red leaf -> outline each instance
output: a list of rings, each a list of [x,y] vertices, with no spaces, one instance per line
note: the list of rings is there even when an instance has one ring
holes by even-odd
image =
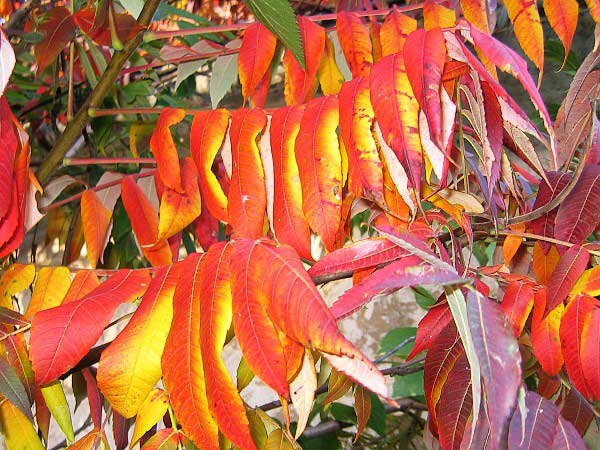
[[[461,278],[456,272],[439,268],[425,263],[419,257],[410,255],[394,262],[378,270],[361,282],[348,290],[331,306],[331,311],[337,320],[346,317],[359,309],[376,295],[388,294],[405,287],[412,287],[432,283],[442,285],[460,282]]]
[[[202,199],[206,207],[214,217],[221,221],[227,222],[228,218],[227,209],[227,198],[212,168],[216,157],[223,143],[229,123],[229,112],[223,109],[195,112],[190,133],[190,150],[199,173],[200,186],[202,193]]]
[[[479,293],[469,292],[466,303],[468,321],[480,366],[486,398],[487,414],[490,422],[491,438],[491,445],[493,449],[504,434],[513,410],[516,404],[517,392],[521,384],[521,359],[518,344],[506,320],[504,313],[499,305]]]
[[[92,372],[88,367],[81,372],[85,380],[87,396],[93,423],[95,428],[101,428],[102,424],[102,397],[98,388],[96,380]]]
[[[546,177],[549,183],[541,182],[532,210],[538,209],[551,201],[564,189],[571,179],[571,174],[563,172],[546,172]],[[553,237],[555,220],[557,209],[554,209],[543,216],[530,222],[529,226],[534,233],[547,237]],[[550,244],[540,242],[546,251]]]
[[[546,313],[553,309],[564,300],[586,268],[590,259],[588,251],[583,247],[577,245],[570,248],[562,254],[548,283],[548,296],[546,308]]]
[[[563,418],[571,423],[576,429],[580,436],[584,436],[591,422],[594,418],[594,412],[589,403],[581,395],[576,389],[570,389],[562,405],[560,413]]]
[[[234,112],[231,125],[230,133],[232,145],[232,156],[233,162],[231,182],[228,200],[228,208],[229,222],[233,229],[234,236],[255,238],[262,235],[267,202],[264,172],[256,139],[265,127],[267,122],[266,114],[261,109],[239,109]]]
[[[338,13],[336,26],[340,43],[353,77],[368,77],[373,62],[372,47],[369,31],[359,16],[351,12],[342,11]]]
[[[513,330],[515,337],[520,336],[530,313],[533,307],[534,299],[533,286],[529,283],[525,283],[518,281],[514,281],[508,285],[502,300],[501,306],[505,313]]]
[[[308,17],[302,16],[298,16],[298,21],[304,52],[306,71],[301,67],[289,49],[286,49],[283,59],[283,63],[285,71],[285,79],[284,92],[286,104],[291,105],[297,105],[305,103],[312,98],[318,84],[317,73],[324,53],[326,37],[325,29],[311,21]]]
[[[302,208],[302,188],[297,181],[300,177],[295,152],[295,142],[298,134],[303,113],[303,109],[294,107],[279,108],[273,112],[270,129],[270,141],[274,167],[275,180],[274,191],[274,211],[277,211],[273,225],[275,235],[280,242],[290,245],[305,259],[312,259],[310,245],[310,229]]]
[[[83,194],[81,198],[81,215],[83,224],[83,228],[90,265],[95,268],[98,261],[101,257],[108,242],[108,237],[109,227],[112,216],[112,212],[105,208],[94,191],[88,189]]]
[[[582,369],[584,378],[588,385],[595,399],[600,401],[600,308],[596,307],[584,324],[581,334],[581,339],[580,348]]]
[[[181,263],[179,279],[173,300],[173,319],[162,357],[162,366],[163,378],[175,414],[184,431],[198,447],[214,450],[219,449],[217,424],[210,413],[206,390],[206,376],[203,368],[200,344],[200,302],[203,291],[199,282],[199,277],[202,255],[194,253]]]
[[[82,299],[40,312],[32,319],[30,346],[30,356],[38,385],[44,385],[54,380],[77,364],[99,338],[120,303],[130,302],[142,296],[149,284],[149,273],[144,270],[121,270],[114,275]]]
[[[301,181],[303,202],[303,210],[310,226],[322,239],[328,251],[332,251],[336,244],[336,234],[340,226],[342,199],[342,160],[336,131],[339,121],[338,102],[335,96],[327,96],[314,99],[308,103],[302,118],[298,135],[296,139],[295,152]]]
[[[12,119],[13,115],[11,111],[6,97],[2,96],[0,99],[0,146],[3,150],[0,154],[0,222],[4,219],[9,211],[13,197],[13,172],[18,146],[18,140],[15,127],[13,126]],[[0,242],[8,240],[11,234],[8,237],[3,239],[3,235],[0,235]]]
[[[431,308],[418,324],[416,337],[413,349],[407,357],[407,361],[410,360],[423,351],[431,349],[432,345],[439,335],[447,326],[452,320],[452,315],[450,310],[446,304],[440,304]]]
[[[545,373],[551,376],[557,375],[563,366],[564,360],[560,340],[560,328],[561,322],[564,312],[564,306],[562,303],[558,305],[544,317],[544,313],[546,308],[546,288],[535,293],[535,304],[531,329],[531,339],[533,352]]]
[[[410,253],[399,247],[394,243],[385,238],[370,238],[354,242],[345,247],[336,250],[324,256],[311,267],[308,273],[313,277],[334,276],[346,272],[352,272],[377,266],[406,256]]]
[[[162,111],[157,121],[155,130],[150,139],[150,147],[155,158],[160,179],[164,185],[180,193],[184,192],[182,185],[181,178],[178,153],[170,131],[170,127],[182,121],[185,116],[185,111],[182,109],[177,109],[168,107]]]
[[[600,209],[600,166],[588,166],[584,168],[580,178],[574,188],[561,204],[556,215],[555,224],[555,238],[561,240],[578,244],[582,243],[596,228],[600,222],[600,214],[597,213]]]
[[[446,149],[446,144],[442,136],[442,108],[440,94],[443,70],[446,57],[446,50],[444,37],[440,28],[429,30],[419,29],[409,35],[403,50],[407,76],[410,81],[415,97],[426,115],[432,140],[440,149]]]
[[[581,394],[588,399],[592,397],[593,391],[587,381],[583,371],[582,339],[582,335],[587,323],[591,320],[592,312],[594,308],[595,299],[586,295],[579,295],[570,301],[567,306],[560,327],[560,338],[567,372],[574,387],[578,389]]]
[[[269,70],[273,58],[275,54],[277,39],[265,26],[258,22],[254,22],[245,30],[238,58],[238,71],[244,99],[247,100],[254,95],[261,81]]]
[[[49,9],[36,30],[44,35],[44,39],[34,46],[34,51],[39,72],[43,71],[59,54],[75,36],[77,28],[69,11],[64,6],[57,6]]]
[[[374,201],[379,204],[384,204],[382,163],[379,157],[378,148],[372,133],[375,115],[370,99],[369,80],[365,78],[356,78],[349,82],[344,83],[338,95],[340,106],[340,131],[348,156],[349,173],[348,178],[349,190],[358,197],[362,197]]]
[[[206,386],[206,393],[210,410],[218,422],[220,431],[237,446],[245,450],[257,449],[250,434],[249,424],[246,414],[244,404],[236,388],[222,359],[221,354],[232,319],[232,303],[229,267],[231,247],[225,243],[220,243],[212,246],[201,262],[198,275],[199,291],[203,293],[200,297],[200,315],[201,319],[200,334],[200,342],[202,362],[204,370]]]

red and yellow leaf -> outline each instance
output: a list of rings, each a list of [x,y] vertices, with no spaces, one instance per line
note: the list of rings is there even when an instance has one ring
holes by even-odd
[[[564,61],[566,62],[570,49],[572,41],[577,25],[579,13],[579,6],[577,0],[544,0],[543,5],[545,13],[551,26],[556,33],[563,44],[565,51],[565,56]]]
[[[98,261],[102,256],[105,247],[108,241],[109,228],[112,216],[112,212],[103,206],[97,194],[93,191],[88,189],[83,194],[81,198],[81,214],[84,234],[88,256],[92,268],[95,268]]]
[[[546,309],[546,288],[535,293],[535,304],[531,328],[531,337],[533,352],[545,373],[551,376],[558,374],[564,363],[563,353],[561,349],[560,334],[560,330],[561,322],[565,309],[562,303],[558,305],[553,309],[544,317],[544,313]]]
[[[362,20],[357,14],[350,12],[343,11],[338,13],[336,26],[340,43],[353,77],[368,77],[373,63],[372,45],[368,28],[364,24]]]
[[[366,427],[369,419],[371,415],[371,409],[372,409],[370,393],[360,386],[357,386],[354,393],[354,410],[356,414],[357,418],[357,429],[355,437],[353,442],[356,442]]]
[[[76,274],[70,285],[70,286],[62,301],[63,304],[71,302],[80,299],[88,294],[100,285],[100,281],[94,270],[79,270]]]
[[[375,115],[370,99],[369,80],[365,78],[356,78],[344,84],[338,96],[340,105],[340,131],[348,156],[350,169],[348,182],[349,190],[357,196],[372,200],[379,204],[384,204],[382,163],[379,157],[377,145],[373,137],[372,131]]]
[[[242,88],[242,95],[246,101],[254,95],[261,81],[269,70],[277,45],[277,38],[265,26],[258,22],[254,22],[245,30],[238,58],[238,69],[240,81]]]
[[[181,436],[180,432],[171,428],[165,428],[160,430],[145,443],[142,448],[144,450],[177,450],[181,441]]]
[[[254,237],[262,236],[267,202],[263,168],[257,142],[257,138],[267,124],[267,117],[261,109],[238,109],[233,114],[230,133],[232,146],[232,173],[230,189],[228,199],[228,210],[229,222],[233,229],[233,236]]]
[[[302,188],[299,182],[300,178],[295,152],[295,144],[303,114],[303,109],[294,107],[276,109],[272,116],[270,130],[270,141],[275,175],[274,196],[274,209],[276,213],[273,222],[274,233],[279,241],[292,246],[303,258],[312,259],[310,245],[310,229],[303,211]]]
[[[286,104],[291,105],[297,105],[305,103],[312,98],[316,89],[318,82],[317,74],[322,60],[325,48],[326,36],[325,29],[311,21],[308,17],[302,16],[298,16],[298,22],[303,46],[306,69],[303,69],[297,61],[290,50],[286,49],[283,59],[283,64],[285,72],[285,78],[284,93]]]
[[[454,10],[446,7],[431,0],[426,0],[423,6],[424,26],[425,30],[431,30],[435,28],[450,28],[456,26],[456,14]]]
[[[532,61],[540,71],[540,77],[543,72],[544,54],[544,40],[541,22],[536,2],[517,0],[505,0],[504,4],[507,10],[509,17],[513,24],[515,34],[523,51]]]
[[[547,285],[550,280],[553,273],[560,258],[560,255],[555,245],[550,246],[547,252],[545,252],[539,240],[534,243],[533,256],[533,269],[537,279],[542,284]]]
[[[96,289],[81,299],[50,309],[39,312],[32,321],[30,344],[30,355],[37,385],[44,385],[54,380],[77,364],[99,338],[120,303],[130,302],[143,295],[149,283],[149,276],[146,270],[121,270],[107,280]]]
[[[308,103],[301,120],[300,129],[296,139],[295,151],[302,189],[303,210],[310,226],[322,239],[329,252],[335,248],[335,237],[340,225],[342,200],[342,160],[336,131],[339,121],[338,102],[336,97],[327,96],[315,99]]]
[[[533,287],[530,283],[518,281],[513,281],[507,287],[502,300],[501,306],[506,315],[516,337],[520,336],[534,304],[534,296]]]
[[[396,53],[402,52],[407,38],[411,33],[417,29],[417,21],[411,17],[399,12],[397,9],[393,9],[391,13],[386,17],[381,27],[380,36],[383,57]]]
[[[66,267],[59,266],[57,267],[44,267],[39,270],[28,307],[25,313],[25,317],[30,318],[34,316],[37,312],[58,306],[63,302],[63,299],[68,291],[71,283],[70,274],[70,270]]]
[[[38,72],[41,72],[53,62],[59,54],[76,35],[77,27],[70,12],[64,6],[57,6],[49,9],[38,26],[36,30],[44,35],[44,39],[35,45],[34,52],[38,68]]]
[[[173,296],[178,279],[178,266],[171,265],[162,267],[155,275],[134,314],[125,328],[102,353],[97,372],[98,386],[113,408],[126,418],[135,416],[146,398],[161,376],[161,358],[171,323],[173,312]]]
[[[157,121],[155,130],[150,139],[150,147],[155,158],[159,175],[161,180],[164,185],[178,192],[183,192],[178,153],[171,133],[170,127],[182,121],[185,116],[185,110],[168,107],[162,111]]]
[[[203,203],[213,216],[224,223],[228,220],[227,207],[227,198],[212,168],[216,156],[222,146],[229,123],[230,113],[224,109],[195,112],[190,133],[190,150],[198,170]]]
[[[585,0],[586,4],[587,5],[589,9],[589,13],[598,25],[599,23],[600,25],[600,0]]]
[[[480,30],[489,34],[489,29],[487,5],[487,0],[460,0],[460,4],[465,18],[471,24],[475,26]]]
[[[164,390],[157,388],[150,392],[141,405],[137,414],[133,434],[131,440],[131,446],[135,445],[150,428],[156,424],[167,412],[169,401],[169,397]]]
[[[579,278],[585,270],[590,259],[589,252],[583,247],[577,245],[570,248],[562,254],[548,283],[548,295],[546,309],[547,313],[560,303],[563,302]]]
[[[159,211],[158,235],[157,240],[159,242],[176,234],[181,231],[195,220],[200,215],[201,209],[201,201],[198,180],[198,173],[192,158],[188,158],[183,159],[181,167],[181,173],[183,192],[181,193],[166,187],[162,193]]]
[[[218,422],[220,431],[237,446],[244,450],[256,450],[250,431],[244,404],[236,388],[222,359],[221,354],[232,319],[232,299],[229,268],[231,245],[224,243],[220,243],[212,246],[201,262],[198,278],[200,295],[200,314],[202,321],[200,328],[200,338],[201,354],[206,383],[206,393],[210,410]]]
[[[200,276],[202,255],[194,252],[181,265],[173,302],[173,319],[162,357],[162,366],[163,380],[170,397],[173,410],[183,430],[199,447],[214,450],[219,449],[217,424],[210,411],[207,396],[207,383],[202,361],[203,355],[200,342],[201,324],[201,295],[208,294],[203,288]]]
[[[585,294],[594,297],[600,296],[600,265],[592,268],[585,271],[579,278],[576,283],[570,291],[570,295],[572,296],[580,294]]]
[[[13,309],[12,296],[28,288],[34,280],[36,273],[35,266],[32,264],[27,264],[13,263],[5,270],[0,278],[0,306],[10,309]]]
[[[580,345],[581,361],[583,376],[593,396],[596,400],[600,400],[600,308],[596,307],[591,314],[588,320],[585,321],[581,334],[581,341]]]
[[[99,430],[95,427],[94,429],[68,447],[68,450],[94,450],[100,448],[106,449],[109,448],[108,442],[105,435],[104,431]],[[99,445],[102,444],[102,447]]]

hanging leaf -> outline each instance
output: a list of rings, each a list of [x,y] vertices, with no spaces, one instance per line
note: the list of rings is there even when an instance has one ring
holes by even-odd
[[[157,121],[155,130],[150,140],[150,148],[157,162],[157,167],[162,183],[173,190],[180,193],[184,192],[182,185],[179,162],[179,158],[177,150],[171,134],[170,127],[182,121],[185,116],[185,111],[182,109],[177,109],[168,107],[162,111]]]
[[[513,24],[515,34],[523,51],[532,61],[540,71],[540,80],[543,73],[544,55],[544,40],[541,22],[536,3],[525,2],[521,0],[506,0],[504,3],[510,19]]]
[[[579,13],[579,6],[577,0],[544,0],[543,5],[545,13],[551,26],[558,36],[563,44],[565,56],[563,66],[566,62],[571,47],[571,43],[576,29]]]
[[[14,68],[16,60],[14,51],[3,29],[0,33],[0,54],[2,62],[0,65],[0,97],[4,95],[9,80]]]
[[[333,95],[338,93],[345,79],[337,65],[335,55],[335,50],[333,44],[328,37],[325,41],[324,53],[317,73],[321,89],[324,95]]]
[[[209,92],[212,108],[216,109],[226,94],[230,91],[238,76],[237,68],[239,54],[235,54],[221,56],[216,59],[213,64],[209,88]],[[240,40],[234,40],[225,45],[229,49],[234,49],[239,48]]]
[[[354,440],[355,443],[358,439],[363,432],[371,415],[371,398],[369,392],[360,386],[357,386],[354,393],[354,410],[356,414],[357,418],[357,431]]]
[[[399,53],[403,51],[406,40],[411,33],[417,29],[417,23],[416,19],[399,12],[395,7],[385,19],[381,27],[380,36],[382,51],[382,56],[385,57],[395,53]]]
[[[261,81],[270,70],[271,63],[275,54],[277,43],[277,37],[270,32],[265,25],[257,22],[252,24],[245,30],[243,39],[241,45],[238,60],[238,69],[242,93],[245,101],[253,97]]]
[[[28,307],[25,313],[25,317],[31,319],[37,312],[58,306],[62,303],[71,283],[70,274],[70,270],[66,267],[59,266],[57,267],[44,267],[39,270]]]
[[[143,402],[136,417],[134,429],[130,445],[132,446],[137,443],[148,430],[157,423],[167,412],[169,401],[169,397],[162,389],[156,388],[150,392]]]
[[[514,281],[509,284],[502,299],[501,307],[506,315],[511,326],[515,337],[520,336],[534,304],[534,292],[531,284],[518,281]]]
[[[584,378],[590,388],[592,394],[595,399],[600,399],[600,385],[598,381],[600,377],[600,310],[596,307],[586,322],[581,333],[581,339],[580,348],[582,369]]]
[[[83,194],[81,198],[81,215],[83,223],[83,228],[89,260],[92,268],[96,267],[97,262],[101,257],[108,241],[109,235],[109,227],[112,216],[112,212],[105,208],[94,191],[87,189]]]
[[[60,381],[56,380],[49,384],[40,388],[42,394],[46,404],[52,416],[65,436],[67,444],[73,442],[75,439],[71,416],[64,391]]]
[[[339,40],[353,77],[368,77],[373,63],[373,51],[369,31],[359,16],[352,12],[340,11],[337,16],[337,20],[336,24]]]
[[[64,6],[57,6],[48,10],[37,27],[37,31],[44,34],[44,39],[35,45],[34,51],[38,68],[38,73],[42,71],[54,61],[59,54],[74,38],[76,34],[77,27],[69,11]]]
[[[464,17],[471,24],[475,26],[480,30],[486,33],[489,33],[488,12],[488,7],[487,0],[460,0],[460,3]]]
[[[77,364],[99,338],[120,303],[130,302],[143,295],[149,283],[149,276],[146,270],[121,270],[111,277],[92,292],[79,300],[64,304],[60,306],[39,312],[32,321],[30,344],[30,356],[36,379],[37,385],[44,385],[54,380]]]
[[[316,375],[314,360],[310,351],[305,349],[301,368],[294,380],[290,384],[290,395],[294,406],[298,414],[297,428],[295,434],[295,440],[302,434],[308,422],[312,409],[315,396],[315,392],[317,389],[317,373]]]
[[[546,308],[546,313],[553,309],[564,300],[586,268],[590,259],[590,255],[586,249],[580,246],[573,246],[566,251],[560,258],[548,283],[548,298]]]
[[[9,450],[15,449],[40,450],[46,449],[42,444],[33,425],[21,411],[9,401],[3,401],[0,405],[0,424],[2,428],[4,443]]]

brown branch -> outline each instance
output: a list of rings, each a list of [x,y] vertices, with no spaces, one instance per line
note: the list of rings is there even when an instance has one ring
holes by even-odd
[[[42,184],[46,183],[55,169],[76,140],[80,137],[89,120],[88,109],[99,106],[103,101],[107,93],[112,89],[121,69],[141,43],[144,33],[161,1],[159,0],[146,0],[137,22],[141,29],[134,37],[127,42],[122,51],[116,51],[106,69],[95,87],[75,116],[69,123],[37,171],[37,177]]]

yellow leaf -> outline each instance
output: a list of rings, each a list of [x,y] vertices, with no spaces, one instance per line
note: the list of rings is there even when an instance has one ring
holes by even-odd
[[[18,408],[8,401],[5,400],[0,403],[0,422],[3,433],[4,443],[7,450],[44,450],[39,438],[32,424]]]
[[[13,309],[12,300],[12,296],[22,291],[31,285],[35,277],[35,269],[32,264],[28,265],[15,263],[8,267],[0,279],[0,306],[10,309]]]
[[[71,284],[70,271],[67,267],[57,266],[59,267],[46,267],[40,269],[34,286],[30,302],[24,315],[29,319],[35,314],[40,311],[57,306],[61,304]]]
[[[161,389],[157,388],[152,390],[141,406],[137,415],[133,435],[130,444],[131,449],[143,435],[162,418],[167,411],[168,405],[168,395]]]
[[[302,367],[297,376],[290,385],[290,391],[292,402],[298,414],[297,427],[295,435],[296,440],[302,434],[306,427],[311,412],[317,386],[317,377],[313,358],[310,350],[305,349],[304,357]]]
[[[322,60],[317,73],[321,89],[324,95],[333,95],[339,92],[344,81],[345,81],[343,76],[339,69],[335,60],[335,52],[333,44],[330,39],[326,39],[325,44],[325,48]]]
[[[597,297],[600,293],[600,265],[592,268],[585,271],[580,277],[572,289],[569,295],[574,296],[580,294],[586,294],[592,297]]]

